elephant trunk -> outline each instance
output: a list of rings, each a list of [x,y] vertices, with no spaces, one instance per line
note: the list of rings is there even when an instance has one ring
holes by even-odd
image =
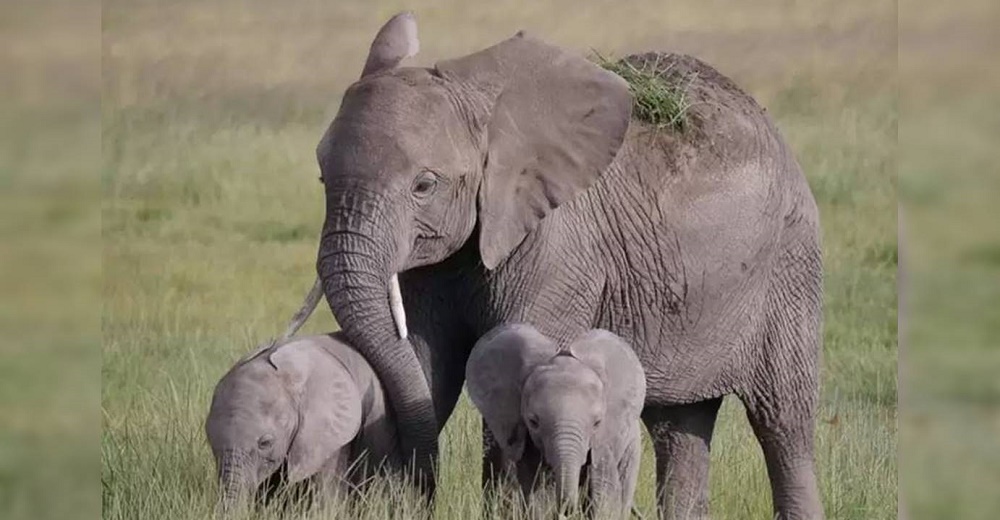
[[[407,252],[391,231],[403,228],[394,223],[386,204],[375,195],[354,190],[346,190],[339,193],[327,193],[327,217],[319,250],[317,269],[326,298],[334,315],[348,340],[373,367],[388,395],[400,434],[401,455],[413,464],[414,475],[429,497],[434,491],[433,463],[436,457],[438,427],[428,382],[413,348],[405,335],[405,319],[402,315],[402,302],[398,291],[397,270]],[[395,319],[391,307],[397,308]]]
[[[577,508],[581,469],[584,463],[586,454],[583,444],[583,438],[575,428],[569,428],[555,435],[553,441],[554,452],[551,464],[557,475],[557,493],[561,511]]]
[[[219,500],[220,512],[226,514],[232,513],[239,507],[248,503],[251,497],[255,483],[253,478],[248,474],[248,466],[242,456],[236,452],[227,452],[219,460],[218,468],[219,488]]]

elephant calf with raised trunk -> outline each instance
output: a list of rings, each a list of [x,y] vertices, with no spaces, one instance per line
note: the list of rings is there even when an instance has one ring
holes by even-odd
[[[216,387],[206,425],[206,432],[217,464],[221,503],[224,510],[248,504],[251,498],[274,489],[272,484],[289,485],[312,478],[324,497],[335,495],[361,483],[376,470],[399,468],[396,432],[380,382],[367,362],[337,334],[301,338],[259,350],[240,361],[223,377]]]
[[[645,396],[645,377],[637,356],[621,338],[605,330],[588,331],[563,348],[528,324],[499,326],[482,338],[473,349],[466,368],[467,385],[471,399],[482,414],[490,431],[501,447],[508,463],[513,465],[525,496],[530,496],[540,463],[544,462],[554,474],[561,508],[576,507],[581,472],[588,460],[589,503],[595,518],[613,518],[627,515],[631,508],[641,453],[640,416]]]

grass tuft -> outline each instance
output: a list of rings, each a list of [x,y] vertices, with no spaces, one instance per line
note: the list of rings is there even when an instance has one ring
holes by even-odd
[[[669,129],[683,133],[687,127],[687,111],[690,105],[686,95],[687,87],[694,78],[694,73],[682,78],[670,73],[671,66],[661,67],[662,57],[658,57],[654,60],[648,60],[639,65],[626,59],[612,60],[595,52],[597,62],[601,67],[622,77],[628,84],[633,97],[633,117],[649,124],[660,130]]]

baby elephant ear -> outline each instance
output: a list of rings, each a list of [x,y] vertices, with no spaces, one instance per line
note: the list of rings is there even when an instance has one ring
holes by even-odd
[[[537,365],[555,355],[556,345],[530,325],[515,324],[497,327],[481,338],[474,347],[467,363],[466,372],[467,387],[471,400],[483,416],[487,426],[495,439],[510,459],[518,460],[522,454],[526,433],[521,422],[521,390],[524,379]]]
[[[417,26],[414,14],[408,11],[399,13],[386,22],[377,34],[371,45],[368,57],[361,76],[363,77],[396,67],[403,59],[415,56],[419,51],[419,41],[417,37]]]
[[[354,440],[360,429],[362,420],[361,397],[351,375],[342,363],[323,349],[322,342],[333,342],[332,337],[318,336],[295,341],[280,347],[271,356],[271,361],[278,369],[298,408],[298,427],[289,449],[287,460],[289,482],[296,482],[316,474],[330,458]]]
[[[602,376],[605,387],[605,394],[609,415],[614,411],[620,411],[629,415],[639,415],[644,404],[646,387],[644,371],[638,358],[631,346],[621,337],[609,331],[601,329],[594,329],[583,334],[573,341],[570,346],[572,354],[585,363]]]

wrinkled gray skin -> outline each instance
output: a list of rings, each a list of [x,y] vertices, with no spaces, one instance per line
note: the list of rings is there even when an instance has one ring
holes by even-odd
[[[298,338],[283,344],[262,349],[237,363],[217,384],[206,424],[206,431],[217,466],[220,489],[220,504],[225,511],[248,503],[280,470],[284,471],[282,484],[294,484],[309,478],[315,480],[325,497],[333,495],[361,482],[371,472],[383,466],[387,469],[399,466],[396,448],[396,429],[389,415],[382,388],[374,372],[361,355],[344,342],[339,333]]]
[[[559,499],[564,509],[578,506],[578,489],[582,470],[589,457],[589,503],[595,518],[612,518],[626,516],[631,508],[641,455],[640,414],[645,396],[645,377],[638,359],[630,347],[618,336],[603,330],[589,331],[562,349],[527,323],[498,327],[482,338],[473,349],[466,368],[466,379],[470,397],[481,413],[493,437],[499,441],[506,462],[514,465],[523,491],[528,495],[536,481],[537,463],[524,456],[526,451],[536,450],[554,474]]]
[[[316,266],[327,300],[347,338],[369,360],[385,386],[401,428],[403,454],[413,454],[431,492],[438,431],[450,415],[462,386],[465,361],[476,339],[500,324],[526,322],[563,345],[593,327],[610,330],[631,344],[646,371],[647,393],[643,416],[655,449],[661,512],[670,517],[706,516],[709,448],[719,405],[726,394],[736,394],[743,402],[766,459],[776,511],[782,518],[814,518],[823,516],[815,479],[813,435],[822,308],[822,270],[817,209],[805,179],[791,152],[762,108],[731,81],[693,57],[662,54],[629,57],[638,67],[648,60],[679,76],[686,90],[688,131],[659,130],[631,118],[631,96],[623,80],[575,54],[520,33],[492,47],[427,68],[395,67],[410,51],[367,61],[378,64],[345,92],[339,112],[316,149],[326,196],[326,212]],[[401,338],[386,294],[397,272],[409,336]],[[415,33],[382,29],[372,47],[374,56],[395,48],[380,39],[415,40]],[[488,480],[499,463],[500,449],[488,439],[483,473]],[[420,358],[434,377],[422,374]]]

